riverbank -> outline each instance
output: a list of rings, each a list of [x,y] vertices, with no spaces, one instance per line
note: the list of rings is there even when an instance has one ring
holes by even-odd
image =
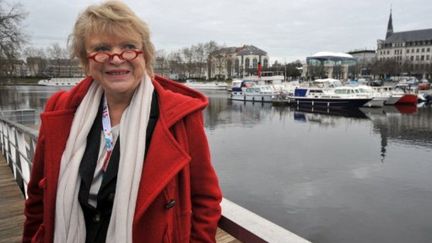
[[[38,85],[38,81],[43,78],[41,77],[31,77],[27,78],[9,77],[1,77],[0,80],[0,85]]]

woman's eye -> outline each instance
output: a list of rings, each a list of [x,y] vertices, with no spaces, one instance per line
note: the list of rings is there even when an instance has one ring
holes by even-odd
[[[111,51],[109,50],[111,49],[105,46],[98,46],[100,47],[96,47],[95,50],[97,52]]]
[[[136,46],[133,44],[127,44],[123,47],[125,47],[125,49],[131,49],[129,50],[133,49],[136,49]]]

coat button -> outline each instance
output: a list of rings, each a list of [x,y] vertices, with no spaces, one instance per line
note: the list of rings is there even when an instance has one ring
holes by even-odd
[[[173,198],[172,200],[169,201],[165,206],[166,209],[169,209],[175,206],[176,202]]]
[[[108,195],[108,200],[112,202],[114,200],[115,194],[116,193],[111,193],[109,194]]]
[[[101,217],[99,213],[96,213],[93,218],[93,220],[95,223],[99,223],[101,219]]]

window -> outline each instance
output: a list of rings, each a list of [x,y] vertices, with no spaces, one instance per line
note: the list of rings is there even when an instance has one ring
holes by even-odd
[[[416,61],[420,60],[419,59],[419,56],[416,56]]]
[[[424,55],[421,56],[421,61],[424,61]]]
[[[411,56],[410,59],[412,61],[414,61],[414,56]]]
[[[257,68],[258,64],[258,62],[256,58],[254,58],[253,61],[253,68]]]
[[[430,55],[427,55],[426,58],[426,60],[429,60],[430,59]]]
[[[423,49],[420,51],[425,52],[425,48],[421,48]]]
[[[419,53],[419,48],[418,49],[417,47],[416,52]]]
[[[407,48],[406,53],[409,53],[409,49],[408,50]]]
[[[430,52],[430,48],[427,48],[427,52]]]

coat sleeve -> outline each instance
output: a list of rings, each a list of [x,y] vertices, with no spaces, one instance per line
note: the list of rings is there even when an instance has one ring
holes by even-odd
[[[200,111],[192,114],[186,118],[186,127],[188,139],[189,149],[191,157],[190,170],[191,190],[192,212],[191,242],[215,242],[215,237],[218,224],[221,214],[221,210],[220,203],[222,199],[222,195],[216,174],[211,162],[209,147],[206,135],[204,129],[202,112]]]
[[[25,208],[24,212],[26,219],[24,223],[23,243],[30,242],[37,231],[40,227],[42,223],[43,219],[43,189],[42,189],[44,181],[42,181],[44,174],[44,141],[45,139],[42,133],[40,132],[34,157],[32,165],[31,178],[28,185],[27,192],[28,197],[25,203]],[[42,128],[39,130],[42,131]]]
[[[24,224],[24,228],[22,242],[24,243],[31,242],[32,238],[36,235],[38,230],[43,230],[43,199],[44,195],[43,191],[46,181],[44,173],[45,162],[44,157],[45,145],[44,126],[42,122],[39,130],[39,134],[35,153],[32,162],[32,167],[30,180],[27,186],[27,198],[25,205],[24,213],[26,218]],[[52,96],[48,101],[45,108],[45,111],[50,111],[54,110],[58,99],[64,91],[60,91]]]

